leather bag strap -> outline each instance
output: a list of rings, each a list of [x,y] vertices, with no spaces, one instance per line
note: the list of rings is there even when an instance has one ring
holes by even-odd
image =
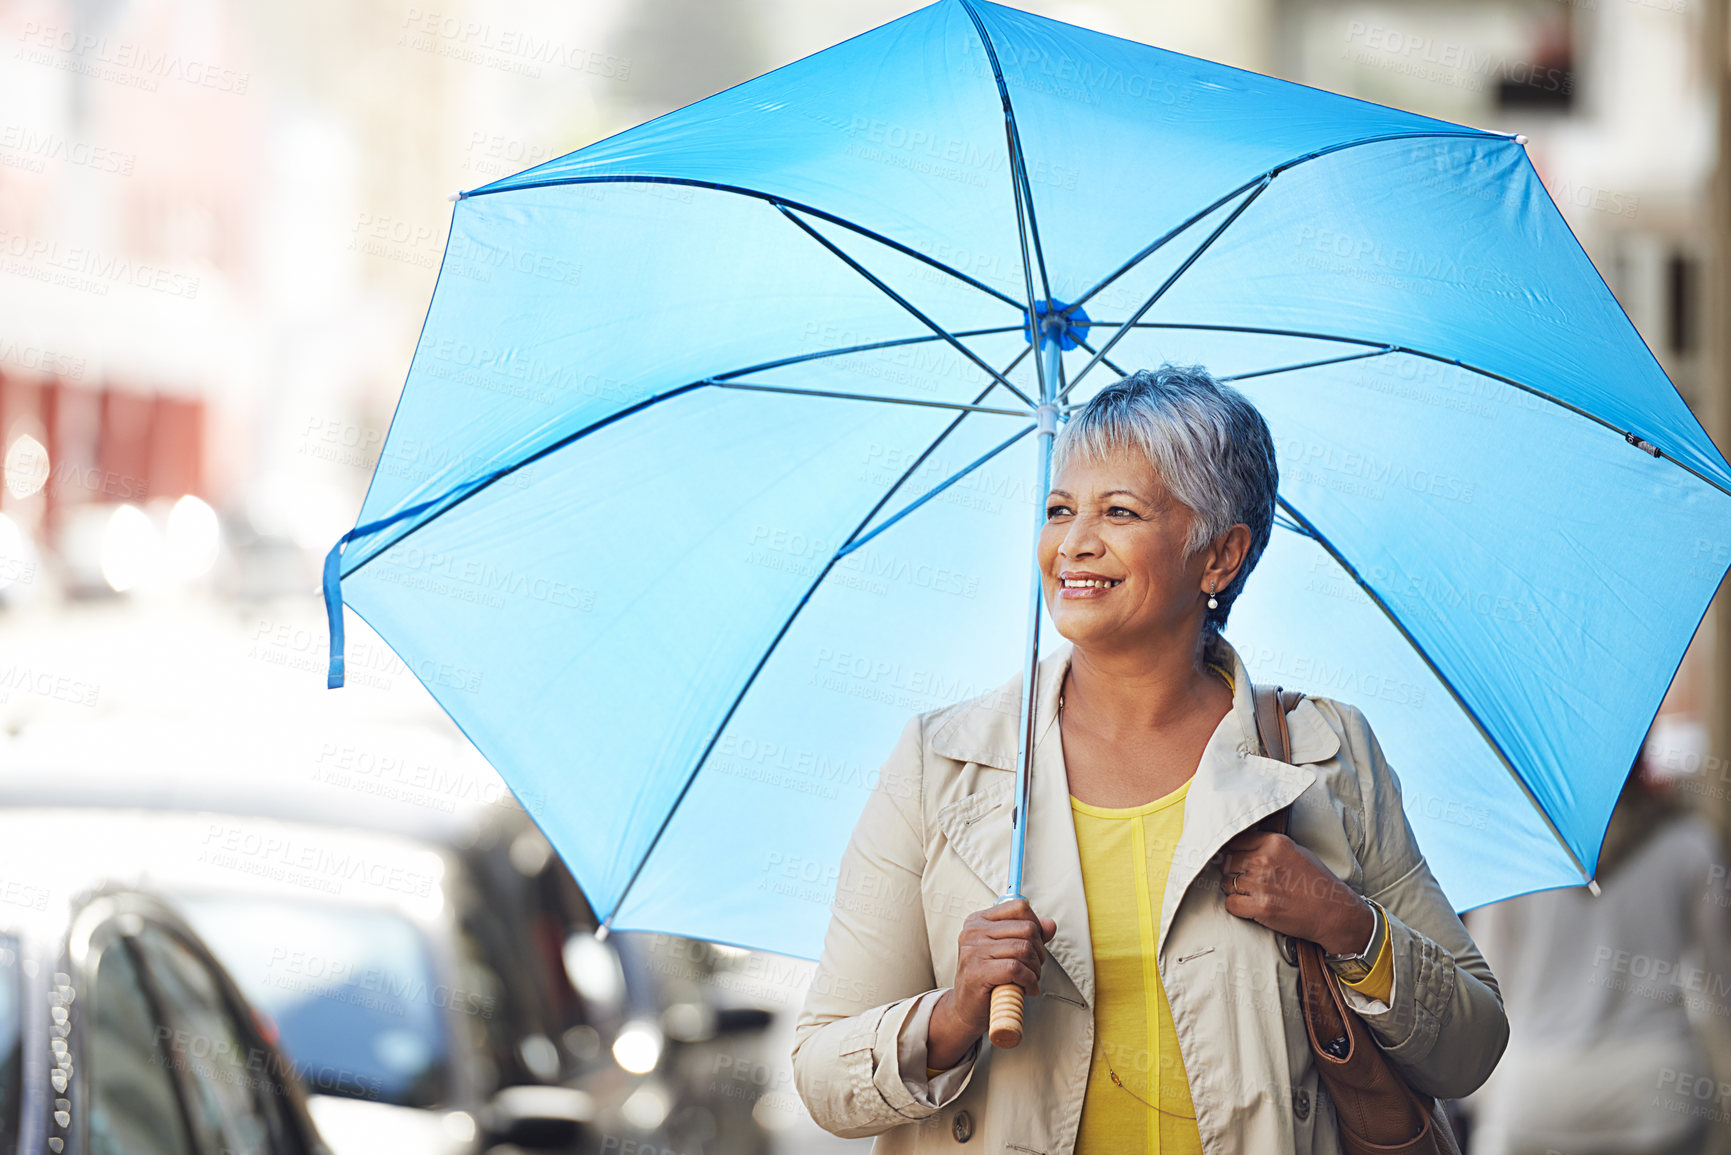
[[[1318,944],[1282,936],[1282,948],[1298,966],[1300,1007],[1319,1076],[1335,1106],[1341,1146],[1346,1155],[1377,1155],[1388,1152],[1409,1152],[1415,1155],[1459,1155],[1452,1134],[1444,1137],[1433,1124],[1434,1100],[1418,1095],[1391,1066],[1359,1017],[1349,1008]],[[1251,686],[1259,740],[1265,755],[1287,763],[1292,759],[1287,715],[1304,695],[1275,686]],[[1259,822],[1259,828],[1286,835],[1290,809],[1287,805]]]
[[[1260,744],[1265,756],[1284,762],[1291,762],[1291,745],[1287,715],[1304,698],[1302,692],[1285,690],[1278,686],[1253,683],[1252,692],[1255,720]],[[1260,822],[1258,827],[1275,833],[1286,834],[1290,807],[1283,807]]]

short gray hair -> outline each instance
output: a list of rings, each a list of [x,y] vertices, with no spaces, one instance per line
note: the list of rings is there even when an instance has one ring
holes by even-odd
[[[1239,522],[1249,527],[1252,543],[1233,582],[1215,594],[1219,607],[1206,612],[1205,624],[1218,632],[1270,538],[1278,488],[1278,470],[1272,436],[1260,412],[1238,390],[1217,381],[1204,367],[1164,365],[1158,369],[1138,371],[1102,388],[1060,429],[1053,446],[1052,472],[1054,477],[1075,457],[1101,459],[1117,448],[1141,449],[1171,493],[1195,515],[1184,557],[1188,558]]]

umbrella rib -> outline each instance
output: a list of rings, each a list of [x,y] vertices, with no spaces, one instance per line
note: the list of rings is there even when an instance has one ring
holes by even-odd
[[[413,524],[386,545],[377,549],[340,575],[346,578],[423,527],[504,477],[623,417],[698,388],[712,387],[908,405],[1022,417],[1029,416],[1028,411],[917,399],[837,392],[726,381],[716,378],[705,378],[653,396],[577,430],[510,465],[501,467],[481,478],[460,483],[438,497],[415,505],[373,524],[375,529],[383,529],[399,520],[436,507],[454,497],[428,517]]]
[[[778,201],[771,201],[784,216],[836,257],[858,273],[881,292],[948,343],[970,361],[1033,408],[1037,404],[1013,384],[1007,378],[949,332],[867,269],[862,264],[801,218],[787,205]]]
[[[968,14],[985,50],[992,69],[1005,117],[1006,142],[1013,195],[1016,200],[1019,238],[1028,290],[1030,326],[1033,322],[1033,288],[1031,271],[1029,267],[1029,238],[1031,233],[1034,258],[1039,271],[1044,300],[1051,300],[1050,284],[1039,235],[1034,206],[1026,174],[1025,162],[1012,103],[994,45],[981,18],[970,0],[961,0],[962,6]],[[1024,202],[1026,206],[1026,220],[1023,211]]]
[[[602,927],[610,929],[614,915],[620,908],[669,826],[674,815],[689,792],[710,754],[757,677],[829,571],[845,555],[838,550],[814,578],[767,646],[695,762],[691,771],[615,902],[612,911],[603,919]],[[940,433],[885,492],[863,518],[849,537],[850,543],[929,456],[968,415],[960,414]],[[1029,353],[1025,349],[1003,371],[1009,373]],[[996,383],[986,387],[974,400],[980,401],[996,387]],[[1000,450],[1013,442],[1013,438],[1000,446]],[[1016,437],[1025,436],[1026,429]]]
[[[1071,339],[1087,352],[1092,354],[1097,351],[1086,341],[1077,335],[1072,329],[1069,334]],[[1108,368],[1121,376],[1128,376],[1127,372],[1109,358],[1102,357],[1102,363]]]
[[[1351,354],[1299,363],[1273,368],[1253,371],[1215,378],[1222,383],[1229,383],[1261,377],[1388,355],[1396,350],[1392,345],[1379,348]]]
[[[715,375],[711,379],[719,383],[749,373],[766,371],[822,359],[878,350],[939,341],[943,337],[933,334],[914,337],[892,339],[808,353],[757,364]],[[958,330],[954,335],[959,338],[1005,334],[1022,330],[1026,327],[1019,324],[970,330]]]
[[[1365,338],[1358,338],[1313,331],[1213,323],[1161,322],[1137,322],[1131,327],[1156,329],[1160,328],[1244,333],[1262,335],[1294,337],[1379,348],[1385,347],[1386,343]],[[1101,324],[1110,324],[1110,322],[1095,322]]]
[[[854,232],[932,267],[1020,311],[1024,307],[1021,302],[952,266],[878,232],[817,208],[778,195],[738,186],[687,178],[646,175],[619,174],[591,176],[528,182],[503,188],[486,189],[460,194],[462,200],[512,191],[581,184],[618,183],[662,184],[692,187],[758,199],[777,206],[787,206]]]
[[[500,467],[482,478],[464,482],[452,487],[439,497],[401,511],[363,528],[371,530],[382,529],[408,516],[435,506],[449,498],[456,497],[428,517],[413,524],[386,545],[374,551],[339,576],[349,577],[418,530],[496,482],[577,440],[622,418],[694,390],[715,384],[711,379],[706,378],[651,396],[574,431],[510,465]],[[358,528],[350,535],[360,535]]]
[[[742,382],[714,380],[710,383],[716,387],[761,392],[780,393],[907,405],[1020,417],[1032,416],[1026,409],[1017,410],[960,403],[856,393],[820,390]]]
[[[1095,355],[1074,378],[1070,379],[1058,396],[1058,401],[1063,401],[1080,382],[1141,319],[1171,287],[1268,187],[1273,178],[1272,173],[1263,177],[1260,182],[1184,261],[1134,313],[1129,320],[1121,324]]]
[[[500,479],[618,419],[663,401],[705,386],[912,405],[1014,416],[1028,416],[1028,410],[1012,410],[969,404],[835,392],[729,381],[738,374],[775,368],[823,357],[935,340],[939,337],[918,337],[870,344],[770,362],[693,382],[645,399],[573,432],[513,464],[499,468],[481,479],[462,482],[438,497],[417,504],[362,528],[375,531],[456,498],[423,520],[416,522],[386,545],[374,551],[339,576],[348,577],[422,527]],[[970,332],[964,335],[1014,332],[1017,326]],[[1027,353],[1024,349],[1003,372],[1011,372]],[[996,386],[996,381],[979,394],[978,402]],[[344,542],[362,533],[358,529],[345,537]]]
[[[1587,884],[1593,883],[1591,875],[1498,741],[1491,733],[1477,713],[1394,611],[1325,535],[1287,500],[1277,495],[1278,506],[1331,556],[1384,614],[1423,661],[1478,731],[1545,823],[1551,833]]]
[[[1440,132],[1439,131],[1397,133],[1339,143],[1286,161],[1247,181],[1196,213],[1153,242],[1086,291],[1066,308],[1066,313],[1081,306],[1114,281],[1128,272],[1174,237],[1236,196],[1286,170],[1301,164],[1353,148],[1406,139],[1460,137],[1496,140],[1511,140],[1511,135],[1470,131]]]
[[[855,551],[924,504],[937,496],[1033,430],[1038,426],[1029,425],[945,479],[892,515],[863,537],[851,538],[836,553],[837,559]]]
[[[1452,366],[1499,382],[1554,404],[1615,433],[1631,444],[1638,439],[1650,444],[1633,431],[1623,429],[1592,412],[1547,392],[1496,372],[1460,360],[1408,346],[1320,332],[1219,324],[1163,322],[1136,322],[1127,328],[1174,329],[1241,333],[1323,340],[1372,348],[1379,354],[1404,354]],[[1668,460],[1703,483],[1731,497],[1731,489],[1657,446],[1644,450],[1657,458]]]
[[[1233,199],[1272,177],[1273,173],[1263,173],[1233,189],[1173,227],[1143,249],[1106,277],[1091,287],[1063,310],[1066,315],[1081,307],[1109,285],[1196,223]]]

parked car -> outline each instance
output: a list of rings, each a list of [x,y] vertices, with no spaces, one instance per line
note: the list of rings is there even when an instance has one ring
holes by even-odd
[[[286,1052],[309,1066],[309,1107],[336,1155],[381,1150],[476,1155],[493,1145],[572,1151],[673,1150],[685,1155],[762,1155],[768,1150],[744,1056],[762,1036],[766,1013],[714,1000],[718,988],[688,982],[669,958],[633,947],[630,936],[594,941],[595,918],[573,878],[528,816],[466,741],[415,726],[328,729],[220,746],[133,717],[116,736],[37,729],[10,750],[20,772],[0,776],[0,879],[13,833],[41,855],[105,864],[139,886],[157,889],[201,930],[258,1007],[278,1025]]]
[[[154,897],[125,890],[68,890],[70,870],[44,870],[32,881],[11,872],[0,886],[0,1148],[58,1155],[328,1155],[307,1110],[298,1067],[277,1045],[228,974],[188,925]]]
[[[480,945],[481,891],[458,857],[433,845],[393,835],[242,816],[174,811],[13,808],[0,812],[0,844],[8,861],[77,857],[79,870],[118,879],[159,896],[204,936],[305,1079],[310,1113],[335,1155],[384,1150],[464,1155],[501,1143],[566,1150],[578,1147],[590,1100],[578,1090],[547,1085],[528,1095],[505,1081],[536,1062],[550,1080],[559,1074],[558,1057],[535,1054],[553,1043],[517,1037],[517,998]]]

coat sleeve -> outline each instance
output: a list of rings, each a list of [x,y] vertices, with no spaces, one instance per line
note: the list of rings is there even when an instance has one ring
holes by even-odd
[[[932,1001],[920,997],[937,989],[920,895],[926,854],[922,813],[924,755],[922,716],[911,719],[882,770],[843,855],[823,952],[796,1024],[792,1063],[796,1089],[815,1122],[824,1129],[845,1138],[865,1137],[929,1116],[961,1094],[972,1077],[972,1058],[923,1088],[925,1070],[904,1073],[901,1051],[914,1050],[900,1045],[910,1018],[922,1030]]]
[[[1383,906],[1389,917],[1389,948],[1393,953],[1393,986],[1386,1004],[1343,987],[1344,995],[1415,1089],[1441,1099],[1461,1098],[1480,1086],[1496,1066],[1508,1041],[1508,1025],[1499,989],[1487,963],[1428,868],[1405,814],[1398,778],[1389,767],[1364,715],[1355,707],[1333,702],[1348,752],[1358,771],[1365,807],[1362,861],[1365,894]]]

